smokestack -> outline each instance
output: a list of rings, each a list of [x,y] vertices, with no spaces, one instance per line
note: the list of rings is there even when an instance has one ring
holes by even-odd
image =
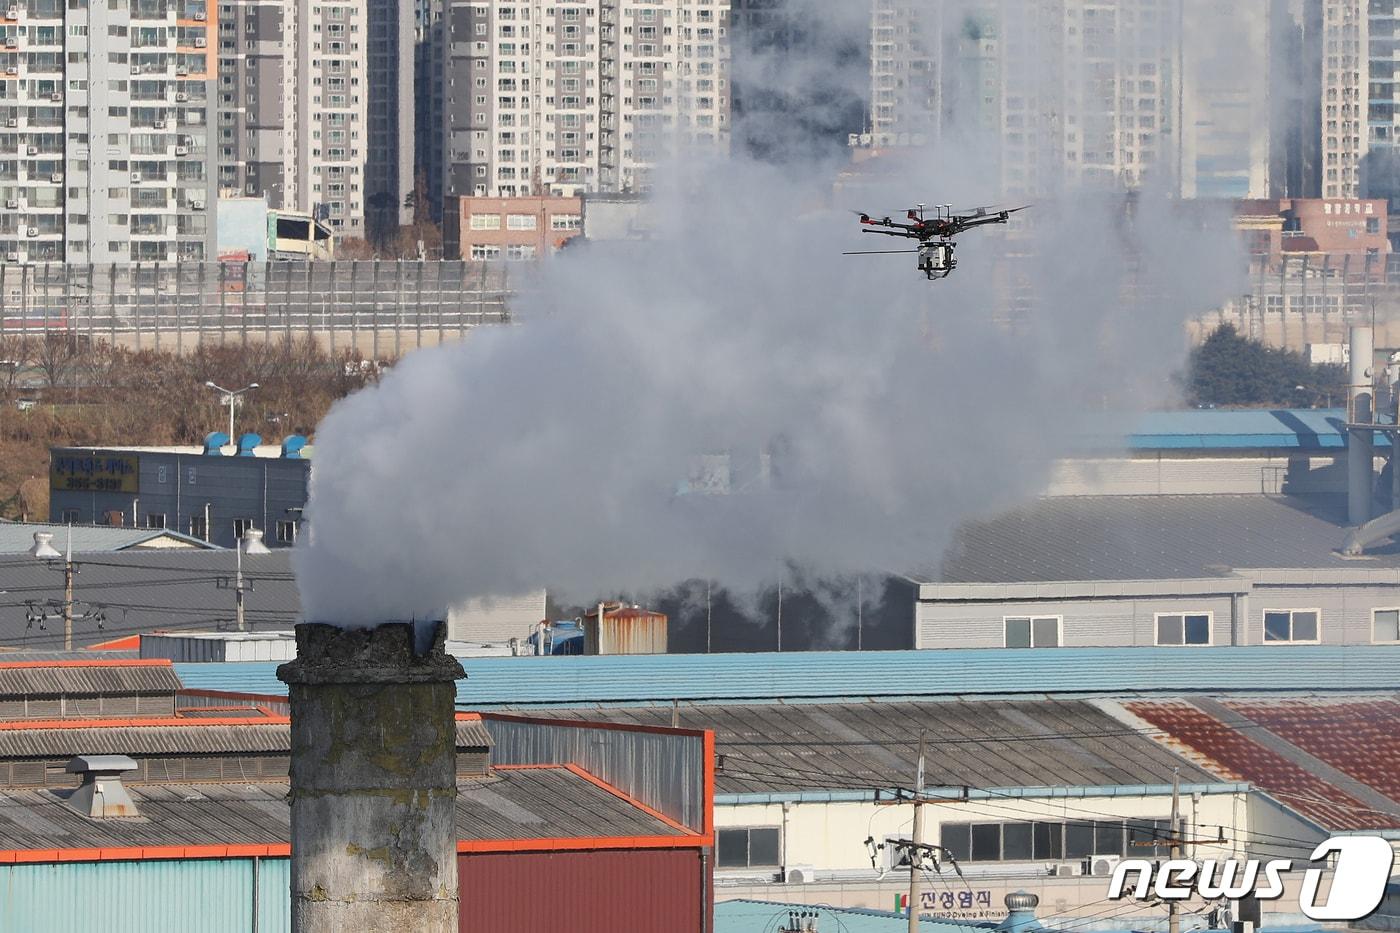
[[[1350,328],[1350,367],[1348,421],[1353,424],[1370,424],[1374,422],[1372,372],[1374,351],[1372,330],[1368,327],[1356,326]],[[1351,525],[1361,525],[1371,518],[1373,456],[1373,430],[1353,428],[1348,432],[1348,518]]]
[[[316,622],[296,625],[297,658],[277,668],[278,678],[289,685],[291,720],[292,933],[330,933],[349,929],[366,933],[455,933],[458,927],[458,886],[456,866],[454,682],[465,675],[459,663],[445,651],[446,623],[385,623],[373,628],[345,628]]]

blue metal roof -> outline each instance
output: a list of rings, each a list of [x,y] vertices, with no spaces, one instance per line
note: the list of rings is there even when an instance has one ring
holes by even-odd
[[[1365,645],[1349,646],[1305,646],[1064,648],[1036,650],[983,649],[622,656],[462,658],[469,679],[458,682],[457,704],[475,709],[509,706],[649,703],[670,701],[817,700],[869,697],[1227,691],[1395,690],[1400,687],[1400,646]],[[187,687],[281,695],[287,690],[275,677],[276,663],[176,663],[175,669]]]
[[[1345,422],[1346,410],[1342,408],[1324,409],[1271,410],[1255,409],[1240,410],[1198,409],[1147,413],[1133,417],[1127,437],[1127,447],[1134,451],[1195,449],[1204,450],[1290,449],[1309,450],[1338,450],[1346,447],[1345,433],[1341,426]],[[1116,445],[1111,438],[1103,438],[1106,447],[1122,447],[1121,439]],[[1091,444],[1097,439],[1085,438]]]

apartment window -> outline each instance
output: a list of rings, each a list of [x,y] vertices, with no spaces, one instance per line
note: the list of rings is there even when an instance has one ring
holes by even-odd
[[[295,543],[297,535],[298,523],[293,520],[278,520],[276,526],[276,539],[278,543],[286,544],[290,545]]]
[[[507,229],[512,230],[535,230],[537,226],[537,219],[535,215],[523,214],[509,214],[507,217]]]
[[[1060,631],[1062,620],[1060,616],[1047,616],[1043,617],[1005,617],[1004,622],[1004,643],[1007,648],[1060,647]]]
[[[1265,610],[1264,615],[1264,642],[1269,643],[1315,643],[1319,641],[1319,629],[1320,611],[1315,608],[1305,610]]]
[[[207,526],[205,518],[202,514],[198,516],[192,516],[189,521],[189,533],[192,537],[207,540]]]
[[[473,260],[485,260],[496,259],[500,257],[501,251],[499,246],[489,245],[473,244],[471,247],[470,258]]]
[[[80,513],[78,509],[63,509],[60,521],[64,524],[76,524],[80,523]]]
[[[1372,640],[1377,643],[1390,642],[1400,642],[1400,609],[1390,608],[1373,610],[1373,623]]]
[[[1173,613],[1156,615],[1156,644],[1161,646],[1206,645],[1211,644],[1211,625],[1212,617],[1210,613]]]
[[[567,214],[558,214],[551,217],[551,229],[557,231],[576,230],[580,229],[581,223],[581,219],[580,215]]]
[[[753,827],[751,828],[719,829],[716,834],[717,868],[776,867],[780,865],[780,830],[775,827]]]
[[[166,515],[163,513],[148,513],[146,517],[146,527],[149,529],[166,529]]]
[[[501,216],[498,214],[471,214],[468,227],[472,230],[497,230],[501,229]]]
[[[240,540],[244,537],[249,530],[254,527],[252,519],[245,518],[233,519],[233,529],[235,539]]]

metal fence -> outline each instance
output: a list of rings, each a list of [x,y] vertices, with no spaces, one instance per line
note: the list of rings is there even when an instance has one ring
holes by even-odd
[[[105,264],[0,264],[0,333],[34,335],[59,332],[146,349],[182,351],[203,342],[242,342],[308,335],[327,343],[331,350],[352,346],[376,356],[394,355],[417,346],[459,338],[475,326],[508,322],[513,269],[504,263],[449,261],[368,260],[312,262],[291,261]]]

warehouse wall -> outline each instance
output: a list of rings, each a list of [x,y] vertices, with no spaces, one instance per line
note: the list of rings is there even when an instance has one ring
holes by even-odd
[[[284,858],[257,859],[257,922],[254,926],[253,858],[11,864],[0,866],[0,930],[30,933],[70,933],[81,930],[100,930],[104,933],[191,933],[286,933],[290,930],[289,861]]]
[[[702,871],[706,870],[698,849],[675,849],[486,854],[459,855],[460,933],[535,933],[558,930],[570,933],[670,933],[708,929],[708,922],[702,924]]]

